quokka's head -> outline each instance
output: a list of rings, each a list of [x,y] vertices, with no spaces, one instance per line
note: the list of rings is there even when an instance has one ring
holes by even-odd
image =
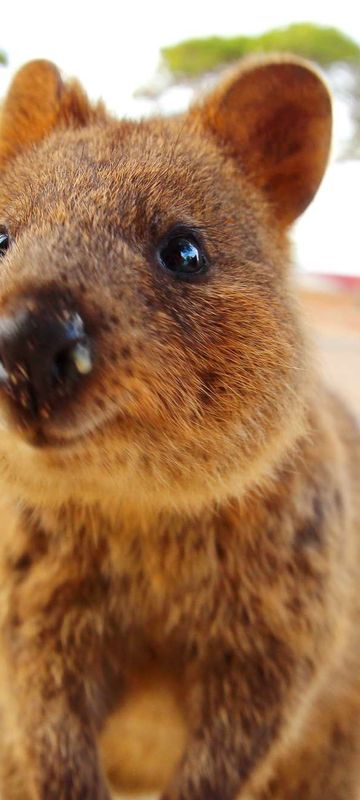
[[[29,62],[15,77],[0,113],[0,476],[14,492],[30,503],[59,504],[72,499],[155,507],[191,507],[223,496],[263,477],[300,429],[306,380],[302,338],[288,287],[287,228],[313,198],[325,169],[330,141],[331,109],[328,92],[318,74],[307,64],[290,56],[244,62],[184,116],[138,122],[113,120],[100,105],[92,106],[76,82],[64,83],[56,67],[46,61]]]

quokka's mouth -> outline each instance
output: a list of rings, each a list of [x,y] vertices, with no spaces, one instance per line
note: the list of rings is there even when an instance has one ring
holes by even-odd
[[[5,408],[0,420],[0,436],[4,441],[7,440],[16,448],[16,443],[21,444],[36,449],[61,449],[72,448],[81,442],[84,442],[91,437],[105,425],[106,421],[102,419],[88,421],[88,424],[76,425],[71,429],[57,430],[51,430],[50,426],[46,423],[27,424],[18,420],[15,420],[11,414],[5,412],[9,410]]]
[[[61,449],[72,448],[77,444],[89,437],[89,432],[85,433],[79,433],[64,437],[47,433],[41,430],[39,430],[27,439],[27,443],[34,448],[43,449],[47,448],[56,449]]]
[[[41,425],[35,428],[19,431],[20,437],[26,444],[35,449],[44,450],[61,450],[61,451],[77,449],[98,436],[100,437],[110,430],[112,426],[116,426],[117,434],[122,429],[129,429],[131,425],[131,420],[120,413],[110,416],[101,415],[96,418],[88,418],[87,422],[83,423],[76,427],[62,431],[61,430],[52,430],[48,425]]]

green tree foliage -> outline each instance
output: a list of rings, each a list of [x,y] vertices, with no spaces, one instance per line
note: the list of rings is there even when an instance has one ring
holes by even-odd
[[[215,37],[188,40],[162,49],[162,56],[166,65],[175,78],[180,77],[194,78],[237,60],[245,55],[273,51],[288,51],[316,61],[325,67],[337,62],[360,62],[360,48],[351,38],[334,28],[323,27],[308,23],[293,24],[286,28],[272,30],[258,36],[240,36],[229,38]]]
[[[7,64],[7,57],[4,51],[0,50],[0,64],[5,65]]]

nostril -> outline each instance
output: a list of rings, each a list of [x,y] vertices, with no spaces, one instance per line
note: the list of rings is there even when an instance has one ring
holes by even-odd
[[[55,383],[66,383],[70,379],[79,375],[85,375],[90,373],[92,369],[92,359],[90,345],[84,336],[84,341],[79,341],[74,344],[68,345],[58,352],[54,358],[51,370],[52,378]]]
[[[51,369],[51,376],[54,383],[64,383],[68,378],[72,367],[71,354],[67,347],[55,356]]]

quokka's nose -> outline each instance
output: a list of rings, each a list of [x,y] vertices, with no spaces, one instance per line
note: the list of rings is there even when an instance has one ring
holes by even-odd
[[[0,387],[8,396],[11,402],[23,416],[33,418],[47,418],[57,405],[62,401],[73,396],[84,376],[92,371],[92,349],[83,318],[77,311],[68,309],[60,302],[27,298],[12,314],[0,316]]]

